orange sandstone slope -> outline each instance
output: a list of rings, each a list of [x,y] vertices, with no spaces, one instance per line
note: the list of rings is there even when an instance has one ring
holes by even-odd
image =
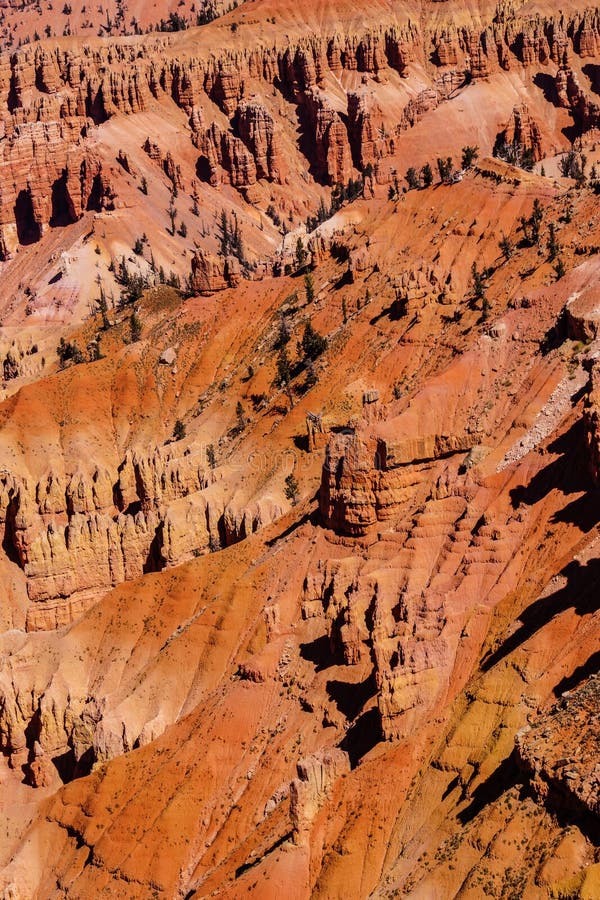
[[[364,13],[350,5],[308,4],[303,9],[254,1],[205,27],[171,35],[43,42],[2,57],[2,318],[0,634],[0,887],[4,898],[292,897],[593,898],[600,894],[598,839],[598,485],[600,477],[598,290],[600,233],[595,166],[598,14],[570,8],[383,4]],[[463,146],[478,145],[480,155],[458,171]],[[531,160],[532,172],[490,156],[501,147],[516,163]],[[435,162],[450,155],[456,168],[440,180]],[[436,169],[431,185],[420,170],[427,161]],[[577,137],[571,157],[556,158]]]

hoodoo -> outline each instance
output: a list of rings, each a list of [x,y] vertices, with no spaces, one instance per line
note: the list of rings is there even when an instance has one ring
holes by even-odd
[[[5,1],[0,9],[0,827],[0,900],[239,898],[538,900],[599,897],[600,475],[600,10],[575,3],[342,2],[113,0],[98,4]]]

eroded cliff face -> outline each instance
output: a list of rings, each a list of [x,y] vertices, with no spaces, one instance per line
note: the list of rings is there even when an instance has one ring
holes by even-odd
[[[285,13],[259,3],[251,11],[265,27],[254,41],[249,6],[198,33],[81,43],[69,40],[23,48],[4,60],[6,178],[4,269],[14,294],[1,334],[0,585],[0,775],[7,824],[0,835],[0,894],[31,897],[164,896],[317,898],[598,895],[596,731],[598,608],[598,210],[595,189],[563,176],[552,153],[565,145],[564,126],[593,127],[598,15],[481,8],[479,18],[448,3],[419,18],[392,6],[369,28],[341,5]],[[52,312],[34,292],[124,265],[147,274],[162,248],[191,274],[184,293],[159,281],[129,301]],[[480,158],[454,178],[405,192],[398,173],[479,142]],[[363,194],[307,234],[302,218],[323,211],[334,186],[364,171]],[[485,156],[498,141],[526,148],[548,165],[548,177]],[[56,347],[61,335],[86,352],[59,362]],[[44,249],[36,284],[26,283],[36,248]],[[582,151],[598,164],[593,135],[582,131]],[[249,256],[230,251],[239,224]],[[539,201],[538,236],[528,237],[535,199]],[[310,344],[309,324],[328,341]],[[176,199],[180,220],[166,218]]]
[[[280,184],[307,165],[314,179],[328,185],[344,183],[355,173],[394,155],[402,133],[461,89],[469,81],[507,71],[546,67],[556,82],[556,101],[572,113],[579,127],[585,130],[597,125],[597,107],[578,79],[581,62],[594,56],[599,38],[598,15],[593,11],[569,16],[521,16],[518,11],[498,14],[492,24],[464,26],[448,22],[422,30],[409,20],[402,27],[386,22],[361,34],[344,30],[312,37],[292,33],[290,47],[266,39],[251,49],[241,44],[216,54],[198,30],[191,40],[180,35],[81,45],[73,41],[27,46],[4,58],[0,79],[0,95],[4,100],[1,170],[6,187],[0,207],[3,256],[9,256],[19,245],[37,240],[49,226],[75,222],[86,210],[111,209],[119,192],[119,174],[95,149],[97,126],[117,116],[138,114],[173,102],[189,119],[191,140],[198,150],[198,175],[213,186],[230,183],[252,202],[257,201],[256,181]],[[520,111],[507,129],[508,136],[541,154],[541,137],[527,113]],[[386,109],[386,85],[405,80],[409,74],[422,84],[403,104]],[[299,136],[290,130],[289,116],[297,116],[302,132]],[[356,86],[356,74],[374,86]],[[390,180],[389,171],[382,166],[381,179]]]
[[[201,453],[188,450],[184,457],[160,448],[149,456],[128,453],[116,472],[96,469],[91,475],[79,471],[63,478],[51,472],[35,485],[5,474],[2,479],[1,514],[4,552],[21,567],[26,577],[28,598],[31,602],[27,619],[27,630],[52,629],[69,623],[104,591],[117,584],[231,544],[249,535],[281,513],[276,503],[263,499],[244,507],[232,499],[236,484],[224,484],[222,474],[215,476],[210,470],[203,447]]]

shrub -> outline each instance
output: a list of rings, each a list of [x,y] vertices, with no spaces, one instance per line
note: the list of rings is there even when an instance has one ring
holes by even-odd
[[[56,351],[59,359],[60,368],[64,368],[67,362],[71,361],[75,364],[82,363],[84,360],[83,355],[76,342],[65,341],[64,337],[61,337]]]
[[[211,469],[214,470],[216,466],[216,459],[215,450],[213,444],[209,444],[206,451],[207,461]]]
[[[421,179],[424,187],[429,187],[433,182],[433,172],[430,164],[426,163],[421,170]]]
[[[409,190],[418,189],[421,187],[421,182],[419,174],[414,167],[410,167],[406,172],[405,179],[408,184]]]

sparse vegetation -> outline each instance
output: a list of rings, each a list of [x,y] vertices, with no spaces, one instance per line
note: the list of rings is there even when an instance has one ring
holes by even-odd
[[[134,312],[130,318],[130,322],[131,342],[136,342],[140,340],[142,332],[142,324],[140,319],[138,315]]]
[[[537,197],[534,201],[532,212],[528,218],[524,217],[520,217],[520,223],[523,234],[523,240],[526,246],[534,246],[538,244],[540,240],[541,230],[541,225],[543,217],[543,211],[539,200]]]

